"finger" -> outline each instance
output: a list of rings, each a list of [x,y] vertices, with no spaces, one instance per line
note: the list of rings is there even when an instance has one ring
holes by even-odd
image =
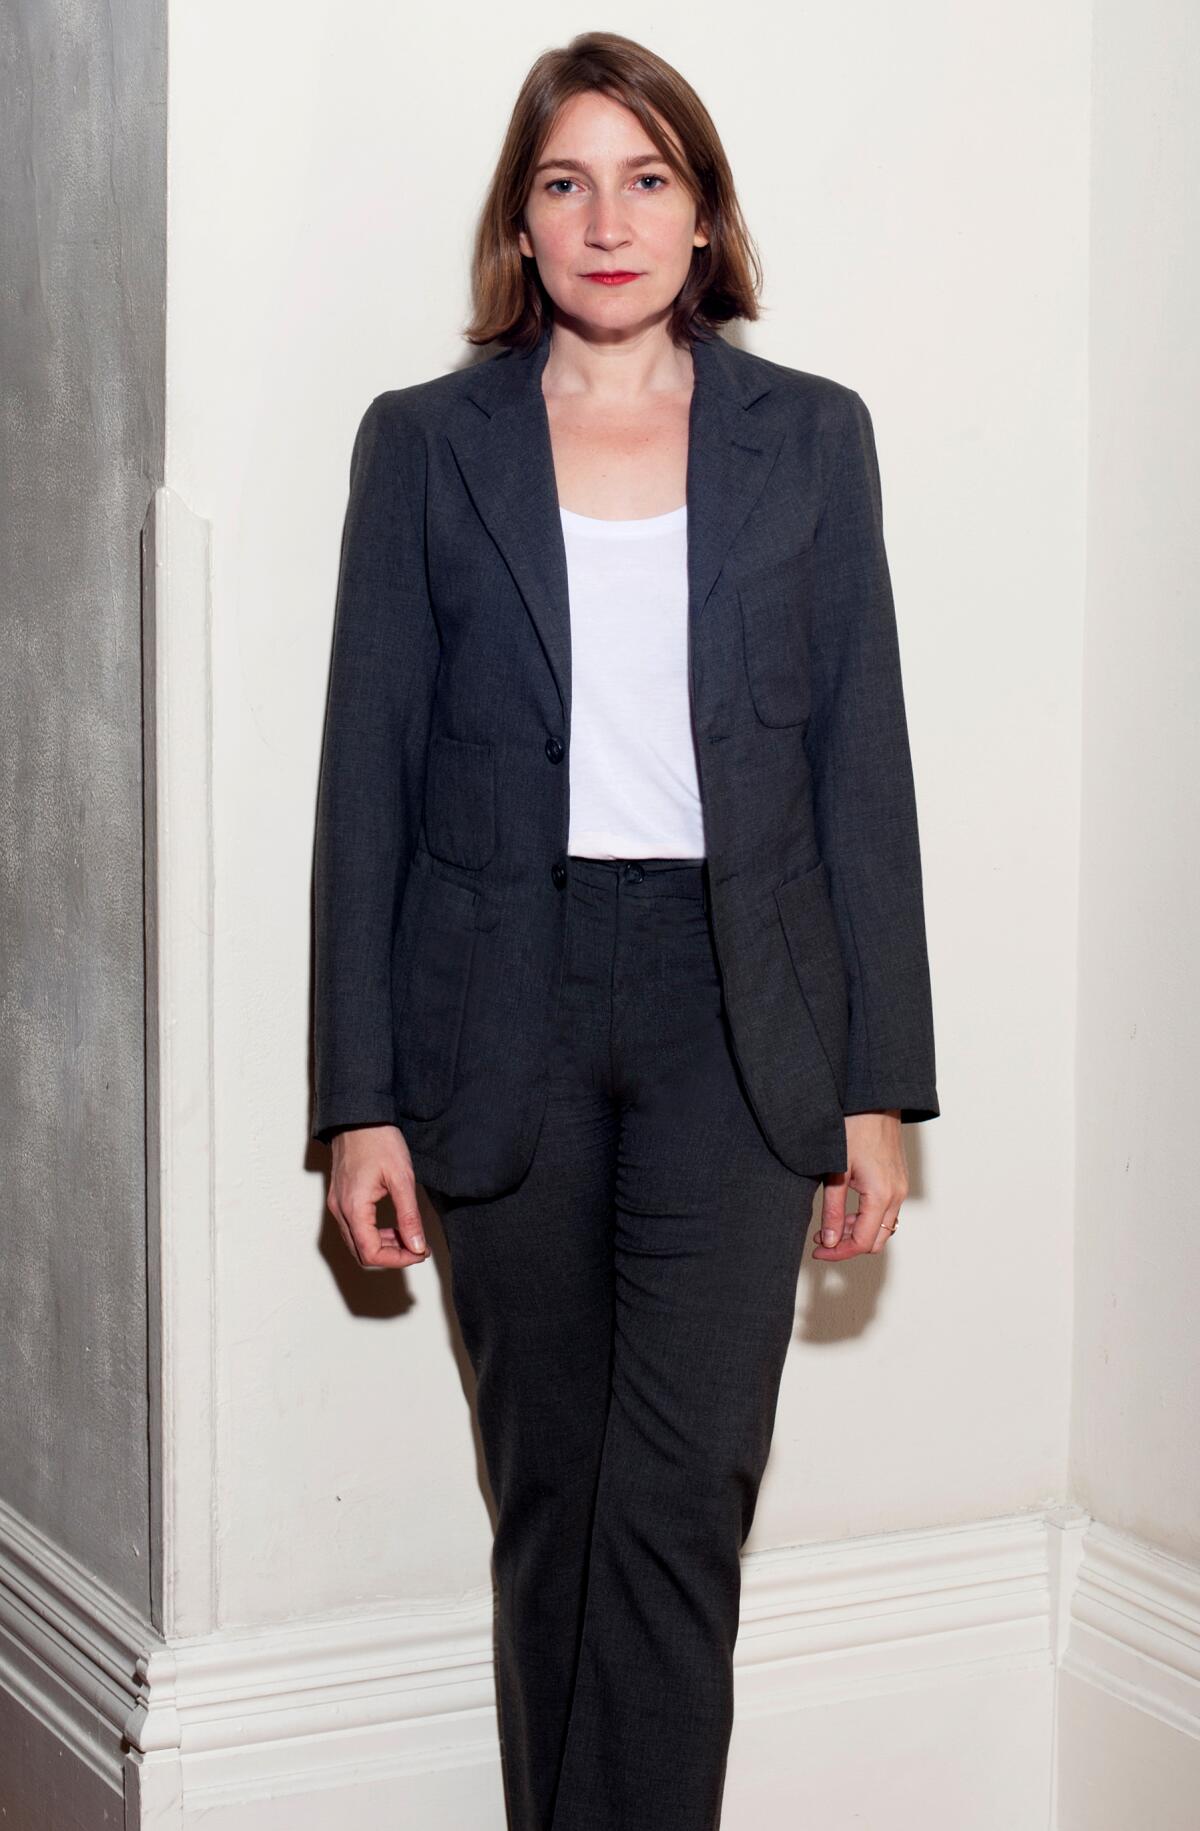
[[[340,1236],[350,1257],[363,1269],[363,1262],[359,1248],[354,1236],[339,1205],[331,1200],[326,1204],[337,1225]]]
[[[900,1212],[900,1197],[894,1195],[883,1211],[883,1218],[879,1223],[879,1231],[870,1245],[870,1252],[882,1252],[892,1236],[892,1230],[896,1225],[896,1217]]]
[[[826,1246],[818,1242],[813,1246],[813,1256],[828,1261],[838,1261],[857,1256],[863,1249],[854,1239],[852,1230],[853,1214],[846,1214],[844,1230],[833,1246]]]
[[[413,1256],[414,1261],[427,1257],[429,1252],[423,1230],[423,1224],[416,1197],[415,1184],[412,1176],[396,1170],[389,1163],[382,1166],[382,1173],[393,1202],[397,1219],[397,1229],[403,1244]]]
[[[854,1218],[853,1236],[859,1250],[864,1252],[872,1250],[884,1224],[888,1203],[886,1198],[880,1190],[860,1190],[858,1210]]]
[[[864,1249],[854,1241],[853,1236],[845,1235],[835,1247],[827,1248],[818,1243],[813,1247],[813,1256],[827,1262],[836,1262],[861,1255]]]
[[[387,1256],[384,1237],[377,1224],[376,1201],[368,1194],[363,1193],[344,1200],[342,1211],[352,1250],[362,1266],[369,1268],[381,1265]]]
[[[421,1261],[425,1255],[410,1252],[404,1248],[394,1227],[379,1227],[376,1219],[372,1219],[375,1213],[374,1202],[370,1205],[371,1210],[366,1219],[370,1229],[364,1249],[335,1194],[331,1191],[326,1204],[337,1225],[347,1251],[362,1269],[370,1270],[402,1268]]]
[[[377,1229],[381,1245],[381,1266],[394,1267],[405,1267],[412,1264],[423,1262],[428,1253],[414,1253],[406,1247],[394,1227],[384,1226]]]
[[[890,1202],[885,1210],[880,1230],[869,1250],[874,1253],[880,1253],[888,1243],[895,1228],[899,1213],[900,1200],[897,1196]]]
[[[834,1247],[842,1237],[845,1227],[845,1207],[848,1171],[826,1179],[823,1187],[820,1238],[820,1244],[827,1248]]]

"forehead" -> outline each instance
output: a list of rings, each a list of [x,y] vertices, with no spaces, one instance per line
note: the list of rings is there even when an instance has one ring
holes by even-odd
[[[571,97],[561,106],[550,127],[539,155],[541,159],[562,155],[590,163],[640,156],[661,157],[655,143],[631,109],[610,95],[599,91],[590,91]],[[677,146],[676,139],[657,110],[651,110],[667,145]]]

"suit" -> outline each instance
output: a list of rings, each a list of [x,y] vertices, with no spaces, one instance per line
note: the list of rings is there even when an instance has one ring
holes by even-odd
[[[340,567],[318,799],[315,864],[314,1138],[355,1123],[399,1124],[420,1182],[463,1196],[489,1196],[516,1183],[530,1160],[546,1100],[546,1048],[559,998],[564,953],[571,718],[571,654],[567,575],[542,377],[550,333],[529,354],[509,350],[470,368],[376,396],[355,438]],[[764,1138],[791,1171],[817,1177],[846,1168],[844,1114],[885,1106],[916,1122],[939,1114],[916,808],[872,422],[860,395],[836,381],[775,363],[716,339],[695,344],[687,481],[690,692],[715,940],[736,1061]]]

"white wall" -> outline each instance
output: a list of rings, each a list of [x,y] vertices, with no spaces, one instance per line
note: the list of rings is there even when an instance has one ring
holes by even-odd
[[[769,312],[744,334],[750,348],[858,387],[876,417],[922,822],[943,1118],[907,1134],[915,1186],[898,1239],[878,1262],[804,1268],[777,1433],[750,1548],[1034,1508],[1065,1491],[1071,1288],[1073,1074],[1085,464],[1089,13],[1083,3],[986,9],[876,4],[805,12],[665,6],[653,15],[652,43],[691,78],[719,123],[765,263]],[[494,16],[306,0],[281,14],[218,1],[171,8],[167,482],[213,524],[216,862],[218,1358],[224,1400],[218,1470],[221,1617],[255,1623],[392,1597],[419,1599],[487,1588],[490,1535],[440,1262],[393,1278],[357,1276],[323,1210],[325,1153],[306,1150],[311,840],[335,575],[353,428],[371,395],[459,364],[472,224],[521,76],[538,51],[593,22],[583,11],[542,6]],[[618,7],[608,23],[639,37],[647,15]]]
[[[1195,229],[1200,36],[1189,0],[1160,0],[1136,13],[1118,0],[1096,0],[1092,242],[1090,508],[1084,686],[1075,1350],[1070,1472],[1075,1498],[1108,1523],[1190,1558],[1200,1558],[1200,1463],[1194,1434],[1200,1357],[1196,1312],[1200,1259],[1193,1170],[1200,1064],[1200,985],[1194,953],[1200,922],[1197,786],[1200,776],[1200,552],[1197,547],[1200,255]]]

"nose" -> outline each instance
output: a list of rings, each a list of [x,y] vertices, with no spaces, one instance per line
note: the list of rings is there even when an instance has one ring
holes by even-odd
[[[629,240],[627,228],[621,207],[616,201],[598,198],[594,207],[587,235],[589,243],[606,247],[622,245]]]

